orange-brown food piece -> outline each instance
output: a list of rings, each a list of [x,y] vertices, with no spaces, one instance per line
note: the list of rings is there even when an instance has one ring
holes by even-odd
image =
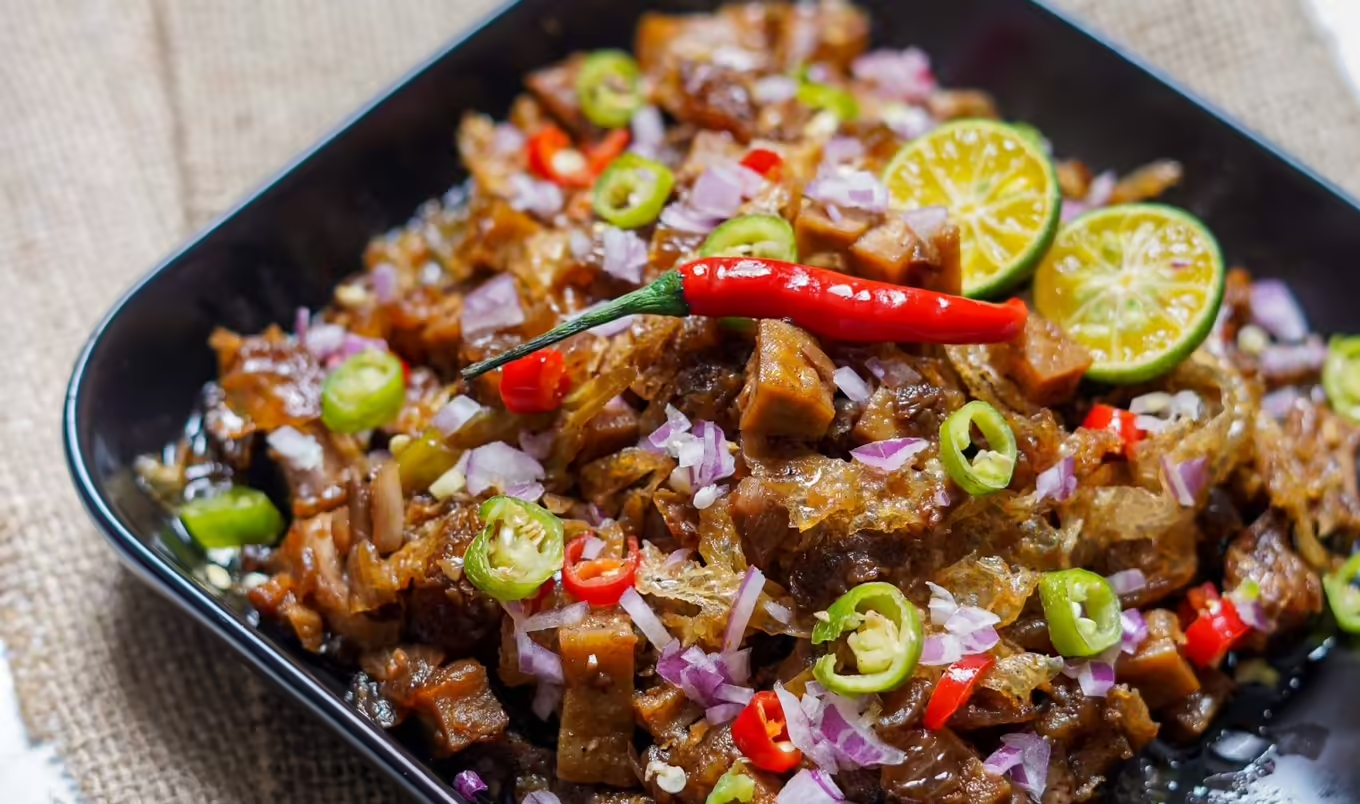
[[[810,334],[783,321],[762,319],[757,325],[755,350],[747,367],[746,383],[738,399],[741,432],[815,439],[824,436],[835,414],[833,403],[833,379],[834,365]]]
[[[509,724],[509,719],[490,688],[486,669],[475,659],[462,659],[437,669],[415,695],[414,708],[421,719],[430,729],[436,753],[440,755],[450,755],[479,742],[491,742],[500,738]]]
[[[1157,609],[1145,613],[1149,635],[1135,654],[1122,656],[1117,664],[1117,675],[1119,680],[1132,686],[1138,690],[1150,710],[1156,710],[1180,700],[1200,689],[1200,683],[1192,667],[1178,649],[1184,640],[1176,615],[1169,610]]]
[[[559,735],[557,774],[560,779],[582,783],[601,783],[621,787],[630,786],[638,782],[630,763],[633,727],[634,653],[636,638],[629,618],[617,611],[610,614],[595,614],[579,625],[561,628],[559,634],[565,686]]]
[[[1029,400],[1038,405],[1051,406],[1062,404],[1072,400],[1081,380],[1094,360],[1085,348],[1070,339],[1056,324],[1032,312],[1021,335],[1013,342],[995,347],[999,364],[1004,372],[1016,382]]]

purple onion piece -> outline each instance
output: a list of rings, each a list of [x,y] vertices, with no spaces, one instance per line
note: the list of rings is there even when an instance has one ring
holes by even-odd
[[[851,456],[861,463],[885,471],[895,471],[905,465],[916,455],[923,451],[930,445],[926,439],[905,437],[874,442],[856,448],[850,451]]]

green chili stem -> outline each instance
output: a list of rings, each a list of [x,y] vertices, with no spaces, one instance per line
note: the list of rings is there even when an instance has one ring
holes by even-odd
[[[467,381],[577,334],[630,315],[643,314],[684,317],[689,315],[689,304],[684,300],[682,278],[679,272],[672,270],[663,274],[650,284],[616,299],[595,310],[565,322],[544,334],[497,356],[472,365],[462,371],[462,377]]]

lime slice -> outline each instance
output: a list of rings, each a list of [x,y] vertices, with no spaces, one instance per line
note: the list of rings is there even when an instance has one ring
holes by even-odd
[[[1087,377],[1112,384],[1140,382],[1167,372],[1192,352],[1212,329],[1224,292],[1225,269],[1217,241],[1199,220],[1180,210],[1158,204],[1130,204],[1097,210],[1078,217],[1062,229],[1034,278],[1035,308],[1093,353],[1094,363]]]
[[[904,145],[888,166],[883,176],[893,206],[904,210],[941,205],[949,209],[951,221],[959,226],[964,294],[972,297],[994,296],[1022,281],[1040,260],[1058,228],[1061,194],[1053,164],[1028,132],[989,120],[962,120],[942,126]]]

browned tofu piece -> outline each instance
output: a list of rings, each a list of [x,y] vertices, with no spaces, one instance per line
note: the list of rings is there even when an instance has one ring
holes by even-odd
[[[834,2],[796,3],[787,6],[774,43],[777,61],[784,70],[793,70],[805,64],[831,64],[843,71],[849,71],[851,62],[865,51],[869,42],[869,21],[865,12],[850,3]]]
[[[443,756],[454,754],[475,743],[499,740],[508,725],[508,717],[490,689],[486,670],[481,663],[473,659],[463,659],[438,668],[415,696],[414,708],[422,721],[430,728],[436,754]]]
[[[1027,397],[1037,405],[1048,406],[1065,403],[1073,397],[1082,378],[1093,362],[1093,358],[1085,348],[1067,337],[1057,325],[1031,311],[1022,334],[1014,341],[996,348],[1004,373],[1016,382]]]
[[[633,703],[636,723],[649,732],[657,743],[665,747],[687,738],[689,726],[703,716],[703,711],[698,705],[691,702],[682,690],[670,684],[662,684],[648,691],[635,693]]]
[[[639,422],[638,413],[629,406],[625,405],[606,405],[604,409],[587,423],[583,429],[584,445],[577,458],[583,464],[603,456],[615,453],[627,447],[637,445],[639,433]]]
[[[779,320],[760,320],[757,325],[755,350],[747,367],[745,385],[737,401],[741,414],[739,425],[741,432],[818,439],[824,436],[835,415],[833,404],[834,387],[833,380],[834,365],[812,336],[803,330]]]
[[[994,101],[988,93],[976,90],[938,90],[927,100],[927,108],[936,119],[943,121],[966,118],[976,118],[999,119],[999,114]]]
[[[958,294],[961,289],[962,276],[957,226],[945,225],[925,239],[913,231],[903,219],[890,214],[883,222],[867,231],[850,247],[850,267],[857,275],[894,284],[926,288],[940,292]]]
[[[1149,634],[1135,654],[1121,656],[1117,666],[1117,675],[1120,682],[1128,684],[1138,690],[1150,710],[1156,710],[1180,700],[1200,689],[1200,683],[1190,664],[1179,651],[1179,645],[1184,639],[1175,614],[1169,610],[1157,609],[1145,613]]]
[[[843,254],[867,232],[874,220],[868,215],[854,210],[842,211],[839,219],[833,219],[822,205],[805,199],[801,210],[793,222],[799,254],[806,260],[814,255],[824,253]]]
[[[634,723],[633,709],[635,636],[630,619],[618,611],[610,613],[596,613],[578,625],[559,629],[559,636],[565,683],[558,746],[557,774],[560,779],[580,783],[600,783],[620,787],[634,786],[638,781],[632,769],[630,753]]]

